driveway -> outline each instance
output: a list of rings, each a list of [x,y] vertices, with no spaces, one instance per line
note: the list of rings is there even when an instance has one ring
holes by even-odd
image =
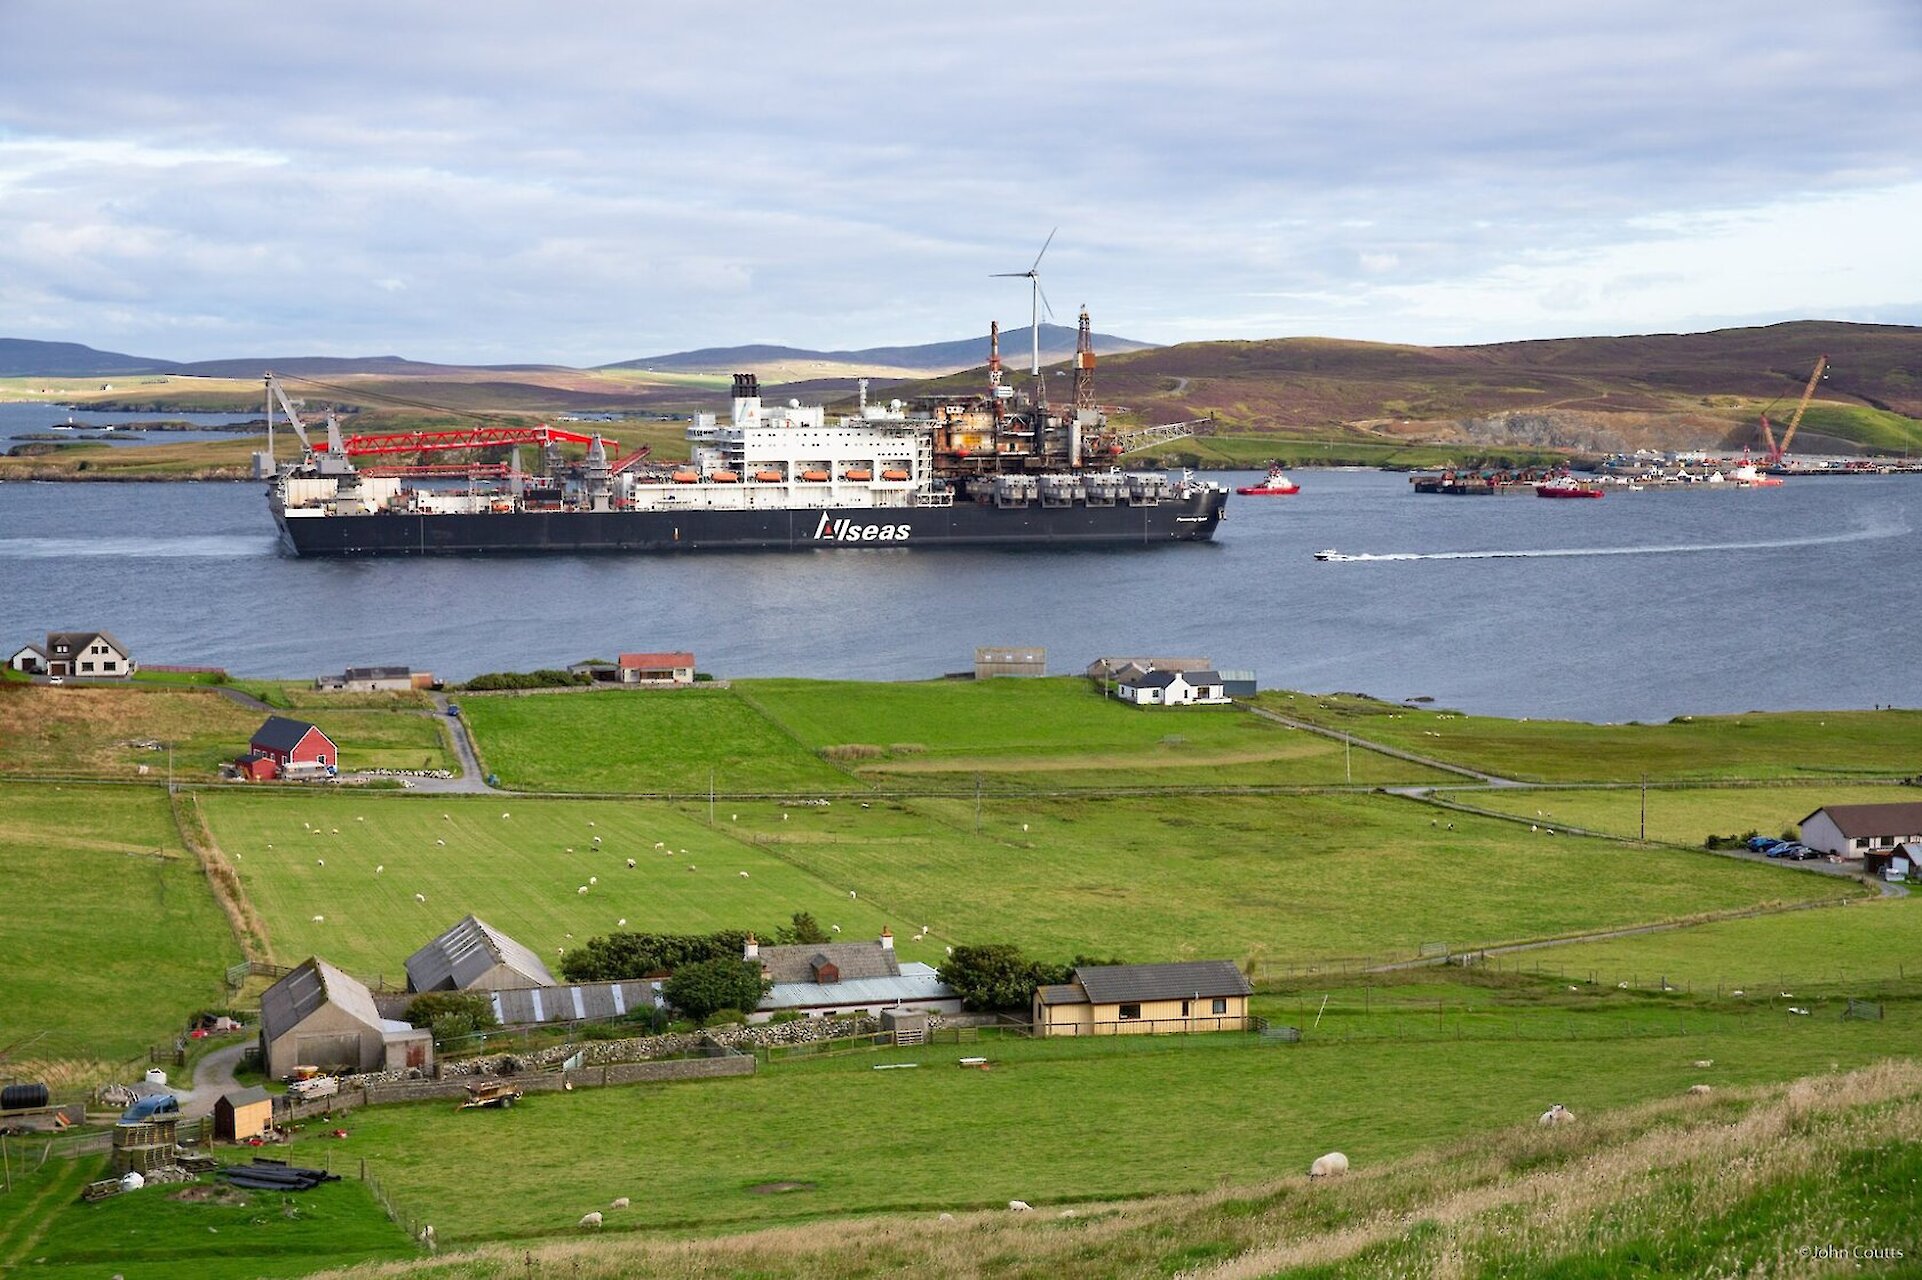
[[[192,1087],[184,1091],[176,1090],[183,1116],[196,1117],[210,1114],[219,1096],[238,1088],[234,1073],[241,1058],[257,1042],[254,1038],[243,1035],[235,1043],[224,1046],[204,1056],[195,1065]]]

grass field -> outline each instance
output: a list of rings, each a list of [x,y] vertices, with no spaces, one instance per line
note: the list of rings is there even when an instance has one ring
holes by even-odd
[[[243,753],[265,716],[212,691],[169,686],[63,687],[8,685],[0,688],[0,772],[133,778],[144,765],[150,777],[165,778],[169,753],[130,743],[173,743],[173,767],[178,778],[207,779],[221,763]],[[361,705],[342,710],[331,704],[303,705],[298,715],[319,725],[340,746],[342,768],[451,768],[452,760],[444,729],[432,715],[395,714]]]
[[[1142,961],[1210,957],[1295,962],[1333,957],[1411,957],[1425,941],[1477,946],[1860,891],[1855,885],[1696,853],[1636,851],[1605,842],[1535,835],[1503,821],[1462,817],[1451,832],[1425,808],[1391,798],[1344,796],[1099,800],[989,800],[977,832],[972,802],[928,800],[788,808],[768,801],[722,801],[715,830],[705,827],[706,806],[644,802],[215,793],[202,801],[215,837],[235,865],[283,963],[317,951],[358,973],[392,975],[408,953],[462,914],[473,911],[543,954],[613,928],[621,917],[644,929],[770,928],[802,909],[858,938],[893,925],[903,957],[938,964],[953,943],[1011,941],[1051,959],[1091,953]]]
[[[462,704],[488,767],[511,786],[542,790],[704,793],[711,780],[721,791],[911,789],[1021,789],[1109,788],[1134,785],[1216,786],[1414,783],[1443,780],[1442,773],[1287,728],[1227,707],[1157,712],[1103,698],[1079,677],[1042,680],[940,681],[883,684],[792,680],[744,680],[725,690],[470,697]]]
[[[757,791],[788,789],[842,791],[858,788],[855,779],[812,754],[727,690],[696,689],[670,692],[597,692],[520,696],[499,695],[465,696],[461,705],[487,769],[499,775],[506,786],[540,790],[706,793],[711,781],[722,790]]]
[[[1445,710],[1420,709],[1351,696],[1263,692],[1259,701],[1270,709],[1431,757],[1508,777],[1538,781],[1601,781],[1834,778],[1893,779],[1914,775],[1922,755],[1922,710],[1751,713],[1738,716],[1695,716],[1660,724],[1595,725],[1581,722],[1517,720],[1464,716]]]
[[[887,920],[880,907],[855,900],[761,850],[739,842],[661,804],[317,793],[294,795],[217,792],[201,800],[210,827],[265,922],[275,959],[292,964],[316,952],[356,974],[397,979],[406,956],[465,914],[475,913],[554,962],[557,950],[615,930],[623,917],[634,930],[702,932],[726,927],[771,931],[801,909],[842,927],[848,939],[876,937]]]
[[[571,1236],[578,1215],[629,1194],[638,1208],[608,1215],[614,1230],[731,1229],[836,1214],[981,1209],[1019,1198],[1043,1206],[1253,1183],[1303,1170],[1322,1151],[1342,1149],[1362,1170],[1437,1144],[1531,1119],[1552,1100],[1583,1114],[1680,1093],[1705,1076],[1723,1087],[1866,1063],[1914,1044],[1913,1009],[1904,1006],[1899,1020],[1815,1025],[1774,1012],[1691,1014],[1686,1034],[1537,1042],[1459,1041],[1254,1045],[1245,1036],[991,1043],[989,1072],[955,1070],[956,1049],[936,1046],[764,1067],[755,1078],[530,1097],[511,1112],[458,1114],[440,1105],[360,1112],[344,1154],[364,1157],[411,1211],[433,1217],[445,1243],[528,1235]],[[472,1195],[471,1168],[485,1161],[495,1182],[485,1200]],[[700,1135],[661,1161],[656,1145],[667,1134]],[[518,1158],[500,1162],[489,1155],[511,1141]],[[906,1061],[920,1069],[874,1071],[876,1063]],[[1723,1063],[1707,1074],[1689,1065],[1699,1057]]]
[[[124,1060],[181,1029],[192,1010],[221,1002],[223,968],[239,958],[198,862],[182,848],[163,792],[158,789],[4,784],[0,786],[0,864],[16,897],[0,930],[0,974],[5,974],[6,994],[0,1001],[0,1047],[15,1046],[6,1074],[13,1075],[25,1061]]]
[[[1818,807],[1833,804],[1894,803],[1918,797],[1916,790],[1883,786],[1803,785],[1738,788],[1650,789],[1646,794],[1648,839],[1699,847],[1710,835],[1740,835],[1751,831],[1778,837]],[[1544,790],[1459,793],[1455,798],[1473,806],[1510,813],[1544,823],[1560,823],[1631,838],[1637,837],[1642,829],[1642,795],[1638,787],[1604,790]]]
[[[1594,974],[1605,981],[1668,981],[1702,989],[1742,990],[1762,999],[1819,985],[1835,990],[1860,984],[1859,995],[1878,984],[1922,977],[1922,898],[1859,901],[1841,909],[1823,909],[1707,924],[1683,931],[1649,934],[1549,949],[1530,954],[1568,974]],[[1922,1055],[1922,1037],[1909,1050]]]
[[[89,1179],[109,1176],[108,1162],[102,1157],[50,1160],[36,1173],[15,1172],[13,1194],[0,1197],[0,1273],[70,1280],[90,1280],[119,1272],[146,1280],[251,1280],[255,1277],[297,1277],[322,1269],[379,1260],[414,1258],[419,1253],[405,1233],[385,1216],[364,1185],[350,1177],[297,1195],[227,1192],[208,1182],[191,1189],[192,1199],[183,1199],[181,1186],[158,1186],[96,1203],[82,1203],[78,1193]]]

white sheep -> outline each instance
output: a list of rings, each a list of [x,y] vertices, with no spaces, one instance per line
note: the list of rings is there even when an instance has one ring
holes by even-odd
[[[425,895],[420,893],[414,893],[414,900],[418,903],[425,903],[426,899]]]
[[[376,874],[384,873],[384,863],[376,866]]]
[[[356,816],[356,821],[364,822],[365,821],[364,817]]]
[[[1032,1210],[1032,1206],[1026,1202],[1021,1200],[1012,1200],[1008,1202],[1008,1207],[1010,1211],[1019,1212],[1027,1212]]]
[[[325,860],[317,857],[316,862],[317,867],[325,867]]]
[[[628,869],[634,869],[638,866],[636,860],[632,858],[628,858],[626,861],[626,865]]]
[[[851,900],[858,898],[857,897],[857,892],[853,890],[849,890],[849,896]]]
[[[1572,1122],[1576,1119],[1574,1114],[1566,1109],[1564,1105],[1557,1103],[1539,1117],[1538,1124],[1543,1127],[1552,1127]]]
[[[1711,1069],[1714,1065],[1714,1059],[1698,1059],[1693,1062],[1693,1067],[1697,1069]]]
[[[738,873],[741,878],[750,878],[750,872],[743,870]]]
[[[603,1221],[603,1216],[601,1212],[595,1211],[582,1216],[578,1225],[582,1228],[601,1228]]]
[[[689,864],[687,868],[690,872],[697,872],[697,866],[693,864]]]
[[[436,839],[436,845],[440,847],[444,847],[446,843],[444,839]]]
[[[1345,1154],[1338,1152],[1331,1152],[1316,1159],[1312,1164],[1308,1176],[1312,1179],[1344,1175],[1349,1170],[1349,1161]]]
[[[594,821],[590,820],[587,825],[591,828],[595,827],[598,824]],[[623,1201],[620,1207],[625,1207],[625,1201]]]
[[[582,895],[586,895],[589,891],[588,886],[582,885],[577,888],[577,894]]]
[[[319,924],[324,923],[324,915],[314,915],[312,918],[312,923]]]
[[[602,838],[597,835],[593,837],[593,843],[597,846],[602,843]]]
[[[573,847],[566,847],[563,852],[570,854],[574,852]]]
[[[451,815],[443,812],[442,817],[444,821],[451,821]]]
[[[505,820],[509,818],[511,813],[504,811],[501,816],[502,819]]]
[[[626,1209],[630,1207],[630,1197],[623,1196],[612,1200],[611,1207],[615,1209]]]
[[[1798,1016],[1810,1016],[1810,1010],[1802,1007],[1791,1007],[1787,1010],[1790,1014]]]
[[[944,1212],[939,1215],[938,1221],[951,1222],[955,1220],[953,1213]]]
[[[665,842],[655,841],[653,847],[657,849],[665,849]]]
[[[1706,1084],[1694,1084],[1689,1087],[1687,1091],[1689,1095],[1704,1096],[1712,1094],[1712,1087]]]
[[[627,924],[627,919],[623,917],[617,921],[617,927],[625,927]]]
[[[1735,998],[1741,998],[1745,996],[1745,991],[1741,989],[1736,989],[1731,992],[1731,996]]]
[[[840,925],[836,924],[831,924],[831,932],[836,933],[840,933],[842,930]]]
[[[596,876],[591,876],[588,883],[590,886],[597,885],[598,881]]]

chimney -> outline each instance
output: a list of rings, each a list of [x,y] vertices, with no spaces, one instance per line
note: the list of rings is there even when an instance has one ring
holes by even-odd
[[[745,961],[753,961],[758,959],[758,941],[753,934],[749,933],[745,940],[743,957]]]
[[[894,947],[894,940],[892,932],[889,927],[884,926],[879,939],[881,947],[885,950],[891,952]]]

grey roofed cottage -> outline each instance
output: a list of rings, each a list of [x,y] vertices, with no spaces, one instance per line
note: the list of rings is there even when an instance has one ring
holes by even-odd
[[[1231,961],[1219,960],[1157,964],[1079,967],[1075,972],[1076,982],[1086,991],[1090,1001],[1100,1004],[1128,1001],[1156,1001],[1200,997],[1252,995],[1252,985]]]
[[[1038,987],[1031,1007],[1035,1036],[1182,1033],[1247,1030],[1252,1025],[1246,1005],[1253,987],[1231,961],[1212,960],[1157,964],[1079,967],[1071,983]]]
[[[418,992],[441,990],[497,990],[555,986],[555,980],[540,958],[529,948],[470,914],[415,952],[405,962],[410,990]]]
[[[875,942],[853,942],[759,947],[759,958],[765,975],[776,984],[814,982],[821,966],[832,965],[842,981],[899,976],[901,969],[890,944]]]
[[[905,1007],[955,1013],[961,1009],[960,995],[944,984],[931,966],[915,962],[901,963],[894,950],[892,931],[885,929],[876,941],[762,946],[750,936],[743,951],[745,960],[759,963],[772,986],[750,1016],[750,1021],[764,1021],[777,1011],[790,1010],[810,1016]]]
[[[312,956],[274,984],[261,997],[261,1041],[263,1062],[270,1078],[286,1077],[298,1064],[356,1072],[432,1065],[431,1033],[408,1024],[381,1018],[368,987],[322,959]]]

